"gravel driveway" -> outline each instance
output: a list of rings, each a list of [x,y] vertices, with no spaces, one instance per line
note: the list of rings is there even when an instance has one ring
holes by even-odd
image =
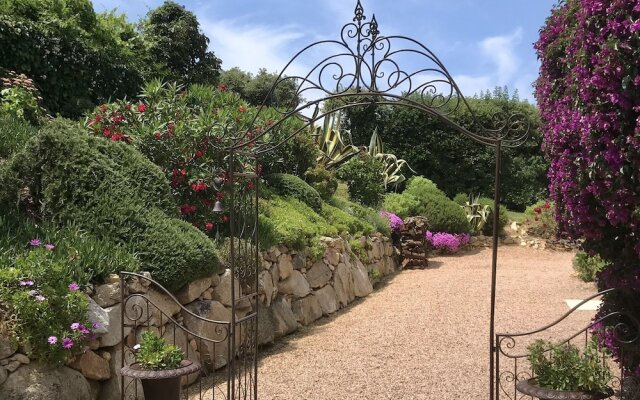
[[[368,297],[329,318],[322,319],[262,351],[259,367],[259,398],[266,400],[345,400],[349,399],[448,400],[488,399],[488,335],[490,284],[490,249],[470,251],[464,255],[436,257],[430,260],[430,268],[423,270],[406,270],[391,278]],[[571,264],[573,253],[563,253],[509,246],[501,248],[499,258],[496,329],[500,332],[526,331],[548,324],[568,310],[564,299],[582,299],[596,292],[594,285],[583,283],[573,276]],[[580,311],[560,328],[550,332],[547,337],[560,338],[585,326],[594,312]]]

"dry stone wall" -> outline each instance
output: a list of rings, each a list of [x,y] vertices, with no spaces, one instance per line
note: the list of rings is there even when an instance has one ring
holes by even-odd
[[[325,252],[319,259],[312,259],[306,251],[298,251],[281,246],[271,248],[262,253],[262,264],[259,269],[259,290],[256,304],[241,300],[236,307],[237,319],[242,318],[255,307],[259,307],[258,338],[260,344],[268,344],[348,305],[356,299],[364,297],[371,293],[377,280],[398,270],[399,251],[393,247],[390,239],[377,235],[360,239],[362,247],[367,249],[367,265],[363,264],[351,250],[349,242],[341,238],[320,238]],[[108,278],[106,283],[89,290],[89,318],[101,325],[97,339],[91,342],[85,351],[68,362],[67,366],[55,369],[33,362],[25,354],[29,352],[0,337],[0,398],[4,400],[70,400],[120,400],[119,372],[121,363],[121,280],[116,274]],[[136,323],[145,325],[136,329],[125,327],[124,333],[127,346],[131,347],[138,342],[143,331],[149,329],[182,348],[190,359],[198,361],[211,371],[227,365],[228,341],[223,340],[215,345],[189,337],[182,329],[172,329],[168,315],[189,330],[213,339],[222,334],[214,325],[208,324],[186,312],[168,295],[150,286],[147,280],[134,278],[126,282],[128,292],[142,294],[159,308],[147,307],[142,297],[133,297],[127,302],[125,316],[137,315]],[[193,314],[212,320],[231,321],[231,289],[234,284],[237,298],[243,295],[239,282],[227,270],[221,274],[195,280],[173,294],[179,303]],[[198,374],[183,377],[183,386],[197,381]],[[133,362],[127,353],[127,363]]]

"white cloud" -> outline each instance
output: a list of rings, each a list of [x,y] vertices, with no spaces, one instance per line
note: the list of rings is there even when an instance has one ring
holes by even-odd
[[[210,46],[218,57],[223,60],[223,68],[228,69],[236,67],[249,72],[255,73],[261,68],[265,68],[270,72],[281,71],[291,57],[291,44],[303,36],[292,25],[275,28],[262,25],[249,25],[241,24],[237,21],[224,20],[212,22],[201,17],[201,29],[211,39]],[[292,71],[296,72],[296,65]]]
[[[515,51],[516,47],[521,43],[523,31],[519,26],[514,32],[509,35],[489,37],[480,42],[480,47],[484,56],[493,62],[496,67],[496,81],[500,84],[508,82],[518,70],[520,64],[520,60]]]

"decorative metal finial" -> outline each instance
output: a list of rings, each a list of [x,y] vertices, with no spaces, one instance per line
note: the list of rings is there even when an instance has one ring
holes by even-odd
[[[354,22],[361,22],[362,20],[366,20],[366,16],[364,14],[364,9],[362,5],[360,0],[358,0],[354,11],[355,15],[353,19]]]
[[[373,15],[370,24],[369,31],[372,41],[375,41],[376,37],[378,36],[380,32],[378,29],[378,24],[374,13]]]

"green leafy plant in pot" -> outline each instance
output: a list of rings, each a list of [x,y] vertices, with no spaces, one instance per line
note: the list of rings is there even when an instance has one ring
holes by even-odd
[[[178,400],[180,395],[181,377],[197,372],[201,367],[198,363],[185,359],[184,352],[179,347],[167,344],[163,338],[150,331],[143,332],[141,343],[134,347],[136,359],[136,363],[124,367],[121,372],[124,376],[140,379],[146,400]]]
[[[612,375],[606,360],[607,356],[606,350],[602,349],[594,338],[587,343],[583,351],[574,345],[569,343],[555,344],[542,340],[537,340],[528,347],[529,352],[528,359],[531,365],[534,378],[518,382],[517,388],[520,392],[543,400],[560,399],[598,400],[608,398],[613,395],[613,391],[608,385],[611,379]]]

